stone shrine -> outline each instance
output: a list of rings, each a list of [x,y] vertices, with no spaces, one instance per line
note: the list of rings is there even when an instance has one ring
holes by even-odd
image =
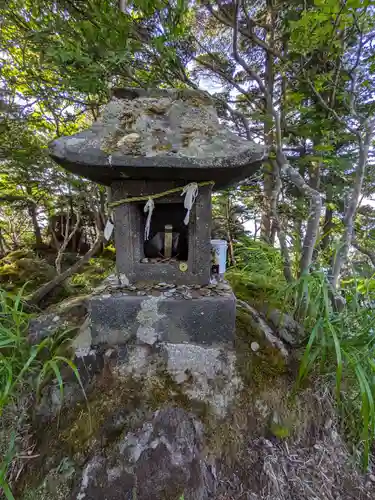
[[[212,99],[205,94],[191,90],[149,90],[128,88],[115,90],[112,99],[104,108],[99,120],[88,129],[73,136],[59,138],[50,145],[51,156],[64,167],[74,173],[111,187],[118,276],[110,280],[109,289],[90,299],[92,345],[106,344],[117,345],[128,343],[130,338],[136,338],[137,343],[153,345],[157,342],[177,344],[228,345],[232,344],[235,325],[235,298],[228,283],[211,284],[211,189],[223,189],[253,174],[259,167],[264,155],[264,147],[239,137],[220,123]]]

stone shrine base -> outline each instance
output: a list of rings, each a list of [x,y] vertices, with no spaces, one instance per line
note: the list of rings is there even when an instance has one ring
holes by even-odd
[[[127,343],[133,339],[138,343],[152,345],[159,342],[200,344],[210,346],[233,346],[236,312],[236,299],[229,285],[224,283],[202,287],[196,285],[191,287],[169,285],[165,283],[154,285],[123,286],[112,283],[90,299],[89,307],[91,322],[91,345],[119,345]]]
[[[205,405],[219,417],[224,417],[242,383],[236,373],[234,347],[236,312],[236,300],[231,288],[227,283],[210,284],[206,287],[196,286],[176,286],[163,283],[152,285],[121,285],[116,278],[111,277],[89,300],[89,320],[86,328],[77,340],[83,357],[89,352],[106,351],[111,361],[112,371],[122,381],[135,380],[141,381],[145,385],[157,385],[166,378],[190,401]],[[82,341],[87,344],[86,353],[82,346]]]

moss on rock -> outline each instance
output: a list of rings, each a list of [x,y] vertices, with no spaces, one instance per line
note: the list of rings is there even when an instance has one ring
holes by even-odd
[[[48,282],[56,276],[56,270],[44,260],[34,255],[24,251],[16,251],[18,252],[13,252],[0,261],[0,286],[11,291],[16,291],[24,285],[27,292],[34,290],[44,283]]]
[[[236,346],[237,356],[237,368],[245,384],[250,386],[252,389],[256,388],[261,389],[268,385],[275,378],[286,373],[287,369],[286,361],[278,349],[270,345],[263,333],[247,312],[240,309],[237,312]],[[259,348],[255,353],[251,347],[252,342],[259,344]]]

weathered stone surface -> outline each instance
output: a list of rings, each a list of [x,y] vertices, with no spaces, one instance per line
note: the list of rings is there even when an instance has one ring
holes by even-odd
[[[151,377],[155,375],[157,370],[157,357],[151,355],[149,345],[130,345],[118,348],[116,363],[112,366],[112,371],[115,376],[121,379],[126,380],[130,377],[135,380],[139,379],[144,380],[148,377]]]
[[[304,329],[301,324],[297,322],[294,318],[289,315],[284,313],[277,309],[271,309],[265,307],[264,310],[265,318],[269,324],[273,327],[278,336],[289,345],[295,346],[301,343],[305,335]]]
[[[189,300],[179,297],[123,295],[114,297],[109,294],[95,296],[90,299],[91,335],[93,345],[102,344],[114,345],[127,343],[131,338],[136,338],[138,342],[151,345],[158,341],[177,343],[189,342],[208,345],[217,344],[232,344],[234,339],[236,307],[235,296],[231,293],[222,296],[210,297],[201,297],[197,299]]]
[[[114,96],[104,109],[100,119],[87,130],[70,137],[61,137],[52,143],[50,149],[52,157],[67,169],[101,183],[110,184],[113,180],[126,179],[180,179],[186,181],[215,180],[217,188],[222,188],[230,183],[250,175],[258,169],[265,153],[264,147],[239,137],[220,123],[212,100],[202,92],[190,90],[147,90],[130,88],[114,91]]]
[[[224,417],[235,398],[236,394],[243,385],[236,371],[236,358],[234,352],[218,348],[211,348],[189,344],[173,344],[165,343],[162,347],[166,364],[166,369],[176,383],[181,385],[181,389],[190,399],[206,403],[217,416]]]
[[[89,317],[87,317],[80,327],[77,336],[71,341],[71,346],[75,353],[76,357],[82,357],[86,356],[90,353],[92,344],[91,331],[91,322]]]
[[[141,428],[124,436],[113,450],[104,456],[98,455],[93,457],[84,468],[81,479],[71,499],[84,500],[108,499],[113,500],[177,500],[183,496],[184,500],[204,500],[209,498],[214,489],[213,477],[203,458],[203,436],[201,424],[191,415],[179,408],[167,408],[155,413],[151,421],[145,422]]]
[[[44,339],[51,336],[59,330],[60,331],[72,329],[72,337],[74,334],[74,328],[77,327],[77,334],[87,314],[88,300],[88,295],[68,299],[55,306],[52,307],[49,312],[44,313],[30,320],[28,332],[29,340],[33,345],[39,343]]]

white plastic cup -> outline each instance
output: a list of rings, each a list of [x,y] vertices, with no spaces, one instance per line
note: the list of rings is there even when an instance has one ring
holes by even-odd
[[[228,244],[226,240],[213,239],[215,240],[211,240],[212,251],[213,255],[213,265],[218,266],[219,270],[219,274],[222,275],[225,273],[226,269],[227,252]]]

